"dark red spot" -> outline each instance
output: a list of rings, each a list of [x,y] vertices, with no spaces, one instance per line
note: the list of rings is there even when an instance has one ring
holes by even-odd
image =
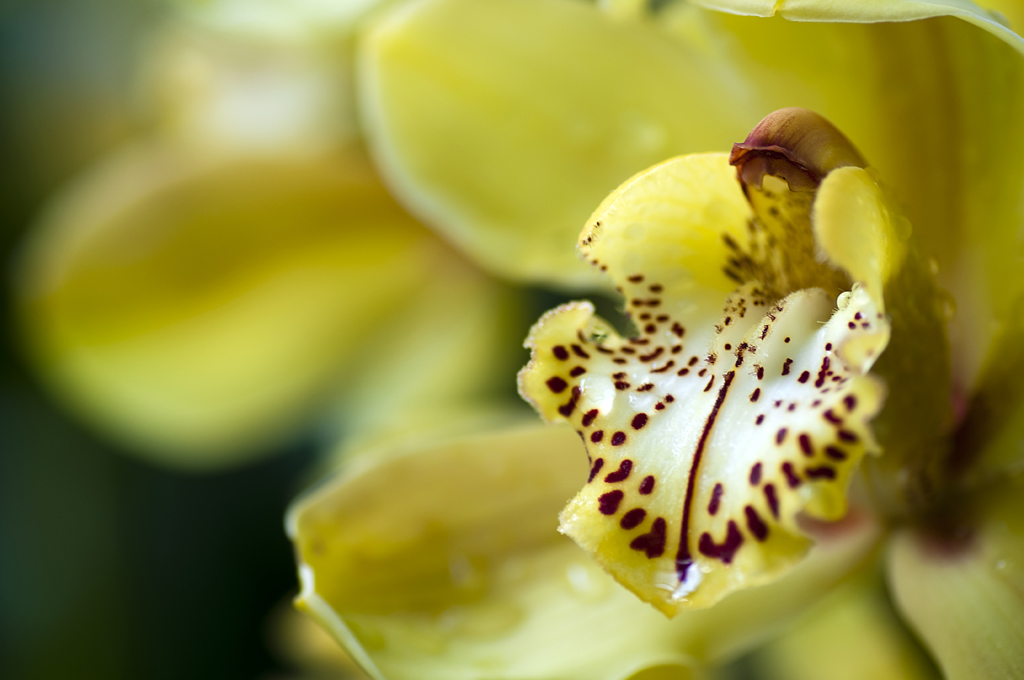
[[[689,373],[689,369],[687,368],[681,368],[677,373],[677,375],[681,376],[685,376]]]
[[[589,474],[588,483],[592,482],[593,480],[603,467],[604,463],[604,458],[597,458],[594,462]]]
[[[560,360],[565,360],[569,358],[569,354],[565,347],[560,345],[555,345],[552,350],[555,356]]]
[[[586,369],[581,366],[575,366],[570,372],[570,377],[577,377],[585,373]]]
[[[698,363],[699,359],[697,356],[692,356],[690,360],[688,362],[688,366],[692,367],[693,366],[697,363]]]
[[[825,351],[831,351],[833,346],[832,343],[827,343],[825,346]]]
[[[622,347],[621,346],[620,351],[626,354],[632,355],[636,353],[636,349],[629,347]]]
[[[583,350],[579,345],[573,344],[571,347],[574,353],[580,358],[589,359],[590,355]]]
[[[627,281],[634,283],[641,283],[644,279],[644,275],[640,274],[637,274],[627,277]]]
[[[756,462],[752,467],[749,474],[749,480],[750,484],[755,486],[759,484],[761,480],[762,476],[762,462]]]
[[[836,473],[833,468],[826,466],[819,466],[821,467],[809,468],[811,467],[805,468],[804,472],[809,479],[835,479]]]
[[[764,375],[764,370],[763,366],[758,365],[757,367],[756,365],[756,375],[758,380],[762,380]]]
[[[624,481],[630,474],[633,464],[630,459],[624,459],[617,470],[608,474],[603,480],[607,483],[614,483]]]
[[[630,387],[630,383],[623,381],[615,381],[614,385],[616,389],[621,391],[626,390]]]
[[[698,373],[698,377],[704,377],[704,374],[705,376],[707,372],[707,368],[702,368]]]
[[[755,390],[751,394],[749,400],[752,402],[757,402],[760,396],[760,388],[755,388]]]
[[[595,348],[599,353],[606,354],[613,354],[614,352],[613,350],[600,346],[595,347]]]
[[[592,409],[585,414],[582,418],[581,423],[584,427],[588,427],[592,424],[595,419],[599,414],[599,411],[596,409]]]
[[[663,353],[664,349],[663,347],[658,347],[653,351],[646,355],[641,355],[639,358],[643,361],[651,361],[655,359]]]
[[[787,358],[784,362],[781,375],[788,375],[790,371],[790,367],[793,362],[792,358]]]
[[[647,384],[642,385],[638,388],[637,389],[638,392],[643,392],[650,391],[654,388],[654,384],[650,383],[645,383]]]
[[[653,490],[655,486],[655,479],[652,475],[647,475],[642,481],[639,487],[639,493],[642,495],[649,495]]]
[[[721,483],[716,483],[711,496],[708,506],[708,513],[713,516],[716,514],[720,506],[721,497],[724,491],[724,488]]]
[[[709,380],[703,391],[706,392],[710,391],[712,387],[715,380],[715,375],[712,375]]]
[[[780,428],[777,432],[776,436],[776,440],[777,444],[781,445],[785,439],[787,432],[787,428]]]
[[[553,393],[562,393],[568,386],[567,382],[562,378],[555,376],[547,380],[546,384]]]
[[[664,410],[665,406],[663,402],[659,402],[654,406],[655,410]]]
[[[665,322],[669,320],[669,316],[664,314],[663,314],[656,316],[656,321],[661,322]],[[661,292],[659,291],[661,290],[657,291],[655,292]]]
[[[755,421],[755,425],[761,425],[763,422],[765,417],[764,414],[759,414]]]
[[[725,564],[731,563],[735,553],[742,543],[743,539],[734,521],[730,520],[728,524],[726,537],[723,543],[717,545],[710,534],[706,532],[701,535],[698,546],[701,553],[710,558],[716,558],[721,560]]]
[[[732,349],[732,348],[731,344],[727,343],[724,346],[724,350],[728,351]]]
[[[640,430],[647,424],[648,420],[648,415],[644,413],[640,413],[635,415],[631,422],[631,426],[636,430]]]
[[[678,322],[674,322],[671,328],[672,333],[681,338],[684,334],[684,329]]]
[[[620,490],[614,490],[601,495],[598,500],[600,512],[605,515],[612,515],[616,513],[620,504],[624,497],[624,492]]]
[[[647,533],[637,537],[630,544],[631,548],[638,551],[644,552],[649,559],[660,557],[664,552],[666,540],[667,524],[664,518],[659,517],[654,520],[651,530]]]
[[[599,443],[602,441],[604,433],[603,430],[595,430],[591,435],[591,441],[594,443]]]
[[[559,413],[568,418],[574,410],[581,393],[580,388],[577,386],[573,387],[570,399],[567,403],[558,408]]]
[[[798,438],[799,445],[802,452],[806,456],[813,456],[813,450],[811,442],[809,435],[805,433],[801,433]]]
[[[858,437],[854,433],[844,429],[840,429],[837,434],[840,440],[850,443],[854,443],[858,441]]]
[[[673,395],[669,394],[665,396],[665,401],[669,403],[675,402],[674,401],[674,399]]]
[[[764,486],[763,490],[767,502],[772,513],[777,520],[779,516],[779,504],[774,485],[769,483]]]
[[[852,330],[856,329],[857,325],[852,321],[850,322],[848,322],[848,328]]]
[[[646,510],[639,508],[634,508],[627,512],[620,521],[620,526],[626,530],[630,530],[640,525],[646,517]]]
[[[800,375],[798,379],[798,382],[802,384],[807,382],[810,376],[810,375],[809,371],[803,371]]]
[[[769,532],[767,526],[763,521],[755,509],[748,504],[744,509],[748,528],[753,536],[759,541],[763,542],[767,537]]]
[[[820,388],[824,384],[826,377],[830,374],[829,370],[830,364],[830,358],[826,356],[824,359],[814,386]],[[828,344],[825,349],[830,349],[832,345]]]
[[[834,460],[839,461],[844,461],[847,457],[846,453],[837,447],[833,446],[827,446],[825,449],[826,456]]]
[[[647,324],[644,329],[645,332],[651,334],[655,333],[657,329],[656,327],[653,323],[651,324]]]
[[[612,435],[611,442],[612,446],[618,446],[623,444],[626,440],[626,434],[621,431],[617,431]]]
[[[844,397],[844,403],[848,411],[852,411],[855,409],[857,402],[855,395],[848,395]]]
[[[784,462],[781,467],[781,469],[786,478],[788,484],[790,488],[797,488],[801,483],[801,481],[795,473],[793,466],[790,462]]]
[[[785,343],[789,343],[791,340],[791,338],[790,337],[786,337],[784,340]]]
[[[680,353],[683,349],[681,345],[674,345],[671,350],[672,354],[676,354]]]
[[[822,414],[825,419],[834,424],[842,424],[842,419],[836,416],[831,409],[828,409]]]

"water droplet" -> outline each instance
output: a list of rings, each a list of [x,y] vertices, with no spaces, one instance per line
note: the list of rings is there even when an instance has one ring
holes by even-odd
[[[928,265],[930,273],[934,276],[937,276],[939,273],[939,266],[938,262],[936,258],[933,257],[928,259]]]
[[[998,571],[1003,571],[1007,568],[1007,563],[1005,559],[999,559],[995,564],[995,569]]]

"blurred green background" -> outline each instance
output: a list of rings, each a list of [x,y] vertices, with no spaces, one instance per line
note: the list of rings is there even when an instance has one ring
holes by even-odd
[[[48,197],[67,180],[147,124],[138,104],[135,68],[149,32],[169,10],[163,3],[144,0],[17,0],[0,3],[0,236],[5,286],[0,353],[0,678],[282,678],[291,671],[269,642],[270,613],[296,587],[291,550],[282,528],[283,509],[301,486],[300,477],[312,459],[313,444],[294,443],[280,455],[238,471],[202,475],[168,472],[125,454],[68,418],[41,390],[28,369],[11,323],[10,264],[17,245]]]

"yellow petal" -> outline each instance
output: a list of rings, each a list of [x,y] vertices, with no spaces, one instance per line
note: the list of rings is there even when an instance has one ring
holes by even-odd
[[[141,70],[140,87],[156,118],[158,134],[206,153],[316,154],[357,137],[353,88],[351,45],[314,43],[285,44],[201,28],[190,24],[170,23],[149,42]]]
[[[848,478],[865,452],[877,450],[868,423],[882,405],[882,386],[866,374],[888,342],[888,322],[864,287],[843,294],[836,312],[833,299],[820,289],[777,291],[761,281],[778,282],[774,267],[790,268],[812,259],[800,238],[772,241],[771,228],[755,220],[723,154],[675,158],[628,181],[600,207],[581,236],[580,248],[590,261],[610,275],[626,298],[626,309],[642,332],[627,340],[597,318],[588,303],[570,303],[548,314],[535,326],[527,342],[534,356],[520,376],[520,391],[550,421],[570,421],[584,440],[592,466],[588,483],[562,513],[562,529],[597,559],[615,578],[668,615],[688,606],[710,606],[732,591],[774,579],[801,558],[808,544],[795,518],[802,512],[828,520],[843,517]],[[808,213],[801,217],[810,233]]]
[[[935,527],[906,528],[894,535],[889,554],[888,577],[898,608],[939,662],[946,677],[952,680],[980,678],[1011,678],[1024,676],[1024,497],[1020,480],[981,490],[971,497],[950,499],[948,517],[938,519]]]
[[[869,23],[919,20],[944,16],[953,16],[980,27],[999,37],[1019,51],[1024,52],[1024,41],[997,17],[968,0],[849,0],[843,1],[825,0],[727,0],[696,0],[702,6],[732,13],[768,17],[778,15],[790,20],[822,22],[848,22]]]
[[[834,527],[790,578],[729,598],[713,609],[684,613],[671,622],[618,586],[573,543],[556,532],[554,515],[587,472],[578,454],[576,437],[569,429],[536,426],[461,439],[372,458],[297,502],[289,513],[288,530],[296,545],[303,588],[297,604],[324,625],[375,678],[431,680],[509,680],[526,677],[541,680],[620,680],[646,668],[721,661],[762,640],[812,602],[870,554],[879,534],[877,525],[863,514]]]
[[[904,627],[887,601],[878,579],[872,574],[872,578],[861,578],[831,594],[790,630],[755,653],[750,663],[759,669],[758,677],[767,680],[899,680],[937,680],[938,676],[927,656]]]
[[[579,226],[607,193],[637,171],[678,153],[728,148],[737,131],[750,125],[750,105],[742,88],[732,87],[734,75],[695,49],[675,43],[646,22],[618,22],[588,4],[542,0],[429,0],[408,4],[375,27],[365,39],[360,64],[360,91],[363,116],[374,153],[394,191],[412,211],[492,270],[515,279],[577,285],[596,281],[572,253]],[[700,116],[687,115],[699,104]]]
[[[172,149],[147,147],[127,151],[88,175],[54,203],[23,254],[17,292],[25,341],[36,363],[56,394],[83,418],[162,463],[202,469],[228,464],[266,450],[307,420],[365,364],[364,348],[394,345],[391,336],[415,336],[407,326],[433,314],[439,323],[487,317],[482,325],[502,326],[495,288],[393,203],[361,155],[301,161],[237,161],[221,163]],[[474,357],[482,349],[462,333],[448,349]],[[477,380],[480,374],[457,374],[434,390]],[[395,356],[382,356],[378,367],[395,364]],[[415,383],[417,373],[411,371],[401,379]]]

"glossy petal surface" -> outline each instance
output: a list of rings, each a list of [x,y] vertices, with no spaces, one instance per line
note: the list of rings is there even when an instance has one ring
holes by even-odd
[[[940,529],[908,528],[896,533],[890,547],[888,568],[890,585],[899,609],[933,654],[949,680],[965,680],[969,678],[1010,678],[1024,675],[1024,496],[1021,484],[1019,480],[983,490],[971,498],[952,500],[950,510],[955,513]]]
[[[288,527],[298,552],[303,589],[298,604],[331,631],[375,677],[393,680],[497,680],[529,677],[541,680],[620,680],[649,667],[719,661],[749,647],[775,631],[870,554],[879,528],[860,512],[835,526],[823,526],[820,543],[791,576],[768,586],[737,594],[713,609],[684,613],[671,622],[624,590],[569,540],[557,534],[555,514],[588,472],[578,453],[578,438],[567,428],[532,427],[454,441],[373,459],[301,499],[289,513]]]

